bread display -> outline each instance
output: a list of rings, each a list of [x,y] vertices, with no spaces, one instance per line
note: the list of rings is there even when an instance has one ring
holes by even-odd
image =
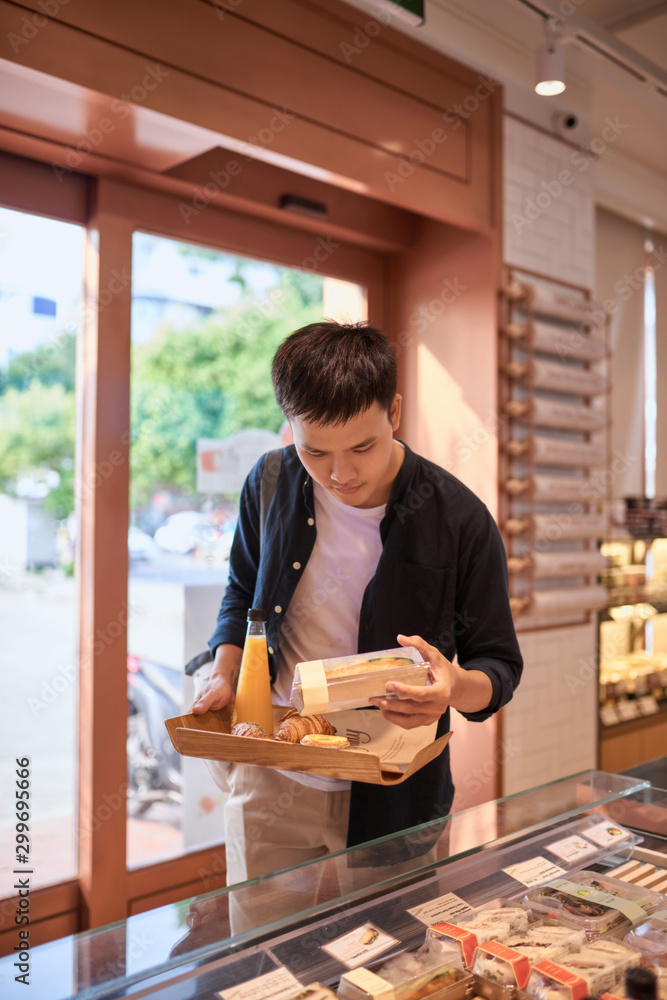
[[[275,740],[292,743],[299,743],[304,736],[311,734],[321,734],[331,736],[336,735],[336,730],[323,715],[315,715],[302,718],[295,709],[290,709],[282,719],[278,730],[275,736]]]

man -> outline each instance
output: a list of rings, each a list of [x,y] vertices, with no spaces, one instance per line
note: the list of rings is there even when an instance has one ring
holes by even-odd
[[[449,731],[450,706],[472,721],[483,721],[509,701],[521,676],[522,662],[509,607],[505,554],[500,535],[485,505],[455,477],[415,453],[393,436],[399,428],[402,398],[396,391],[396,355],[384,334],[371,326],[321,322],[299,329],[285,340],[273,359],[272,378],[277,400],[291,426],[295,444],[284,449],[280,474],[260,541],[260,488],[264,458],[253,468],[245,484],[231,556],[229,580],[210,647],[214,661],[191,709],[196,714],[223,707],[234,698],[249,607],[265,608],[275,703],[288,705],[295,662],[413,644],[431,665],[432,685],[423,688],[394,683],[386,687],[400,699],[373,699],[386,719],[406,729],[437,722],[437,736]],[[399,786],[387,787],[293,774],[245,765],[212,765],[221,786],[231,789],[226,811],[228,885],[448,815],[454,794],[447,750]]]

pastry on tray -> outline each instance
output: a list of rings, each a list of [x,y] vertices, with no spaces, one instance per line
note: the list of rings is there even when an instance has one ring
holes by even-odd
[[[346,737],[342,736],[323,734],[307,734],[301,738],[300,743],[307,746],[315,746],[333,749],[341,749],[350,746],[350,742]]]
[[[271,738],[263,727],[256,723],[242,722],[234,725],[230,731],[231,735],[239,736],[249,738]]]
[[[282,719],[278,730],[275,736],[275,740],[291,743],[297,743],[305,736],[309,734],[318,734],[332,736],[336,735],[336,730],[323,715],[315,715],[303,717],[294,709],[290,709]]]

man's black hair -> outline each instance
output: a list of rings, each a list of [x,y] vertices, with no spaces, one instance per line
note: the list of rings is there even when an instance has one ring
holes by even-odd
[[[389,413],[396,392],[397,380],[396,356],[390,342],[382,331],[366,323],[342,324],[332,321],[323,321],[308,325],[294,332],[280,345],[273,359],[272,378],[276,398],[281,409],[288,419],[296,417],[324,425],[342,423],[363,412],[377,402]]]

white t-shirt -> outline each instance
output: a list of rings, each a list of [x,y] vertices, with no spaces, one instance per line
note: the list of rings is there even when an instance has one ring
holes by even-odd
[[[351,654],[357,652],[360,611],[365,589],[375,573],[382,550],[380,526],[386,507],[360,508],[344,504],[315,482],[314,497],[317,532],[314,547],[286,612],[278,649],[278,675],[274,685],[273,700],[279,704],[289,704],[294,668],[297,662]],[[290,772],[290,777],[309,786],[326,790],[346,790],[351,782]]]

